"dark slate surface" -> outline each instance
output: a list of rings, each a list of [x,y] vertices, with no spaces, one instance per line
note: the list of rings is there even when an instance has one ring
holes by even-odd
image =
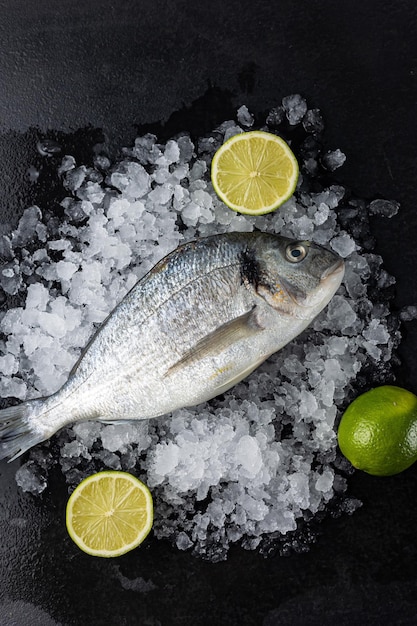
[[[283,96],[298,91],[325,113],[328,148],[341,148],[349,159],[334,177],[364,198],[387,197],[401,201],[401,213],[391,220],[373,219],[373,229],[387,270],[397,277],[396,308],[417,302],[416,254],[417,78],[417,6],[414,0],[350,2],[327,0],[227,1],[100,0],[68,0],[35,2],[4,0],[0,2],[0,212],[2,225],[15,220],[35,195],[25,171],[33,161],[35,129],[76,133],[71,140],[86,159],[91,129],[102,128],[114,148],[134,139],[136,126],[153,125],[163,138],[183,128],[198,134],[229,117],[242,102],[257,114],[277,104]],[[21,493],[13,480],[17,464],[0,463],[0,626],[99,625],[181,626],[198,625],[284,626],[350,624],[417,624],[417,549],[416,466],[397,477],[378,479],[357,472],[350,480],[350,492],[364,502],[354,516],[325,520],[309,553],[268,559],[235,548],[226,563],[208,564],[152,539],[141,549],[117,560],[91,559],[77,550],[66,535],[64,517],[66,493],[59,481],[40,500]],[[417,323],[409,323],[404,332],[397,383],[417,392],[416,375]]]

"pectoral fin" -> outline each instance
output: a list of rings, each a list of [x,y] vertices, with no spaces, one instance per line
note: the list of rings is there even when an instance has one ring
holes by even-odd
[[[173,365],[166,371],[165,376],[169,376],[182,367],[187,366],[209,356],[214,356],[219,354],[228,347],[240,340],[248,338],[263,330],[258,321],[256,315],[256,305],[250,311],[222,325],[212,332],[200,340]]]
[[[268,357],[262,356],[258,361],[250,366],[244,370],[240,371],[232,377],[223,381],[215,390],[215,396],[225,392],[248,376]]]

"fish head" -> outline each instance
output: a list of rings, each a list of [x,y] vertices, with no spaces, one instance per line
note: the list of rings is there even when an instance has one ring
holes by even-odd
[[[279,236],[269,236],[264,239],[259,239],[254,254],[256,261],[256,283],[254,287],[258,295],[262,297],[269,305],[283,313],[301,319],[313,319],[329,302],[339,287],[344,275],[344,260],[333,252],[309,241],[298,241]]]

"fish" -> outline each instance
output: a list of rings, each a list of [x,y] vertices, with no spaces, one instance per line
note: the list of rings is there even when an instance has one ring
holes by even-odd
[[[344,260],[335,253],[311,242],[294,240],[278,235],[255,231],[218,234],[184,243],[157,263],[122,299],[91,338],[65,383],[57,392],[47,397],[32,399],[0,411],[0,458],[12,461],[32,447],[48,439],[63,427],[80,421],[97,420],[107,423],[156,418],[180,408],[195,406],[222,394],[253,372],[260,364],[300,334],[327,305],[339,287],[344,276]]]

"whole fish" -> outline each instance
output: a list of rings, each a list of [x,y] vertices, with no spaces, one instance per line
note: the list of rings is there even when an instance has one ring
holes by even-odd
[[[344,272],[344,261],[332,252],[306,241],[294,241],[284,237],[258,232],[214,235],[181,245],[158,263],[147,275],[138,282],[116,307],[90,341],[61,389],[49,397],[32,400],[0,411],[0,458],[8,457],[12,460],[36,444],[49,438],[63,426],[79,421],[96,420],[113,423],[122,420],[139,420],[163,415],[179,408],[198,404],[222,393],[243,379],[266,359],[302,332],[328,303],[340,285]]]

